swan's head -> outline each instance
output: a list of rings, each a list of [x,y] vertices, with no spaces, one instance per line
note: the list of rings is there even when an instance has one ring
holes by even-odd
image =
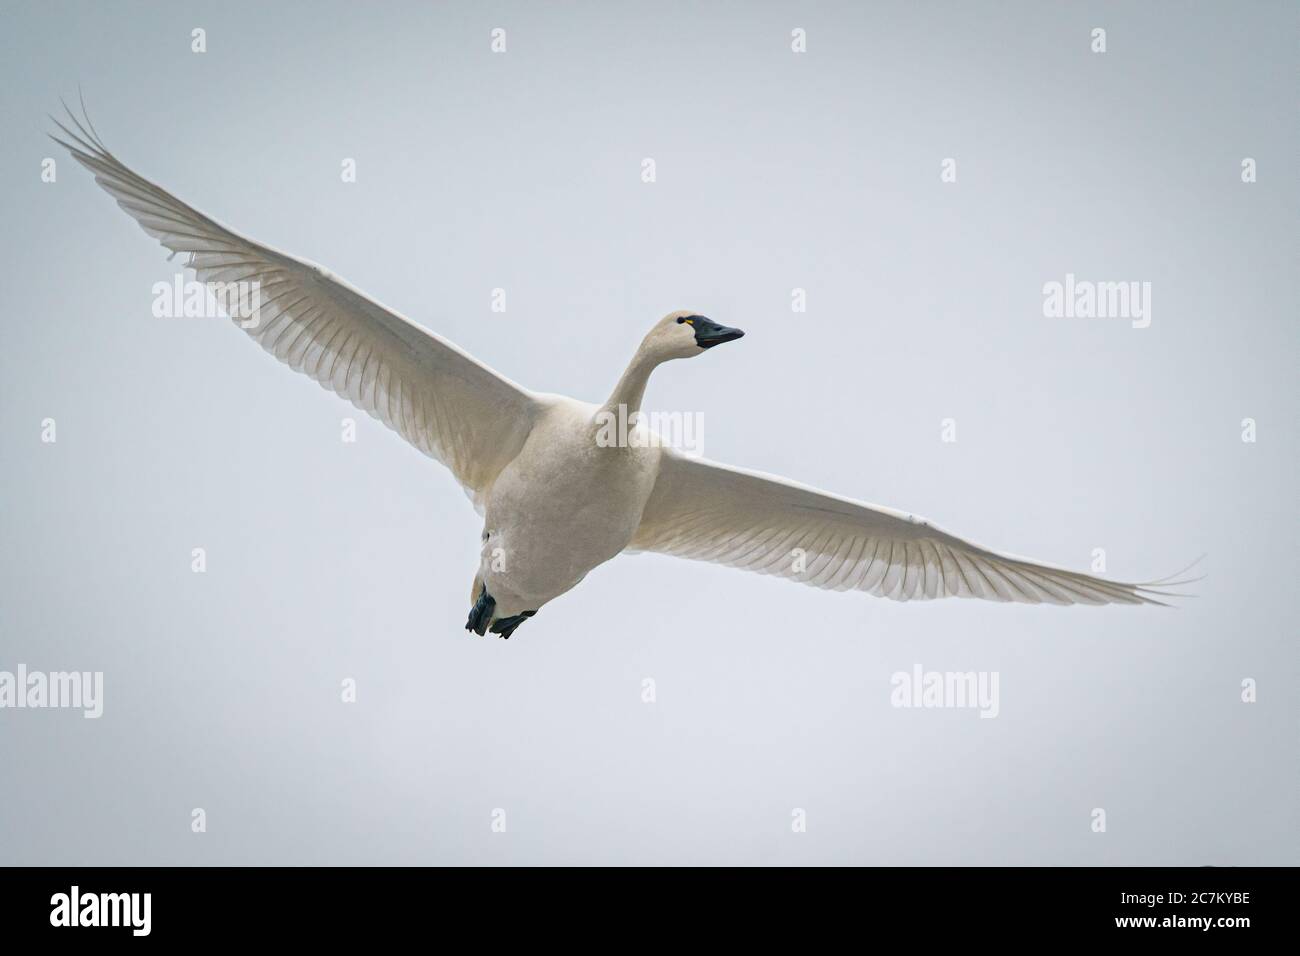
[[[670,313],[660,320],[645,337],[644,347],[663,360],[691,357],[720,344],[741,338],[745,334],[742,330],[719,325],[706,317],[688,309]]]

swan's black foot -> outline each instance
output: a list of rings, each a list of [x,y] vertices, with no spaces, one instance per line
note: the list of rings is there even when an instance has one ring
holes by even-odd
[[[469,614],[465,630],[470,630],[481,636],[485,635],[493,614],[496,602],[487,592],[484,585],[479,595]]]
[[[494,622],[491,627],[491,632],[499,634],[503,639],[508,639],[515,630],[530,617],[534,616],[538,612],[534,611],[525,611],[518,615],[500,619]]]

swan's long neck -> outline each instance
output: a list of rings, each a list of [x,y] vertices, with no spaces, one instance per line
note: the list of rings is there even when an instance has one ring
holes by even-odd
[[[601,411],[619,415],[620,406],[625,406],[625,413],[628,417],[640,411],[646,387],[651,373],[662,361],[653,355],[643,341]]]

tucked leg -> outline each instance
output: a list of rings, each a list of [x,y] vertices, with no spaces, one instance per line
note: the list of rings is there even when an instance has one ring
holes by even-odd
[[[515,630],[530,617],[534,616],[537,612],[534,610],[521,612],[521,614],[496,620],[491,627],[491,632],[499,634],[503,639],[508,639]]]
[[[496,602],[487,592],[485,586],[481,586],[479,595],[470,611],[466,625],[466,629],[482,636],[486,633],[494,611]]]

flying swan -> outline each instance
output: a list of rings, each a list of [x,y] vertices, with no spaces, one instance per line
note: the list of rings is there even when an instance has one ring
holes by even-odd
[[[785,479],[688,456],[654,441],[598,442],[598,432],[621,407],[629,418],[639,411],[649,376],[662,362],[699,356],[744,334],[689,310],[671,312],[650,328],[606,402],[600,406],[525,389],[314,263],[272,249],[219,224],[124,166],[103,144],[83,109],[84,123],[68,110],[75,131],[54,119],[65,137],[53,136],[145,231],[173,253],[184,253],[201,282],[258,283],[261,301],[257,323],[237,322],[264,350],[379,420],[425,454],[447,466],[484,516],[480,564],[473,580],[467,629],[480,636],[489,631],[506,638],[547,603],[576,586],[590,570],[624,551],[651,551],[776,575],[821,588],[862,591],[900,601],[953,597],[1036,604],[1160,604],[1150,586],[1187,583],[1167,580],[1133,584],[1106,580],[983,549],[906,513],[826,493]]]

